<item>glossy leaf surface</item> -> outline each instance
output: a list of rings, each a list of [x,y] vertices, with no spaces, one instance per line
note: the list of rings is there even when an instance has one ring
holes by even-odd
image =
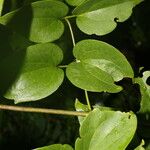
[[[113,150],[124,150],[130,142],[134,135],[136,128],[137,124],[137,120],[135,115],[132,113],[126,113],[110,111],[100,111],[99,109],[95,109],[94,111],[89,114],[85,120],[84,120],[80,129],[80,138],[77,139],[75,147],[75,150],[108,150],[106,149]]]
[[[69,5],[76,6],[80,5],[81,4],[85,1],[87,0],[66,0],[66,1]]]
[[[67,69],[67,76],[72,83],[76,86],[83,89],[90,91],[100,92],[103,91],[111,92],[113,93],[118,92],[122,89],[113,82],[118,81],[123,79],[123,77],[128,77],[132,78],[133,76],[133,71],[130,65],[124,56],[116,49],[112,46],[106,43],[100,41],[94,40],[85,40],[76,44],[73,51],[74,55],[75,56],[77,60],[69,65]]]
[[[132,8],[134,7],[142,1],[142,0],[99,0],[88,0],[76,8],[75,9],[73,12],[74,15],[77,15],[77,18],[76,23],[80,30],[87,34],[93,34],[100,35],[104,35],[109,33],[115,29],[117,25],[116,21],[118,22],[122,22],[128,19],[132,13]]]
[[[63,57],[63,56],[62,52],[60,48],[54,44],[48,43],[44,44],[39,44],[31,46],[24,50],[13,53],[4,59],[0,62],[0,68],[1,72],[0,79],[4,89],[3,88],[4,96],[9,99],[14,99],[16,103],[20,102],[37,100],[45,97],[51,94],[58,89],[58,88],[61,84],[63,80],[64,75],[63,70],[62,70],[56,67],[62,61]]]

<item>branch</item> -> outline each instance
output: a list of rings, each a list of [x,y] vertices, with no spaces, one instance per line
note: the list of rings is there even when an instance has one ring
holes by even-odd
[[[84,112],[72,111],[64,110],[52,109],[36,108],[28,107],[16,106],[4,105],[0,105],[0,110],[8,110],[13,111],[28,112],[40,113],[53,114],[62,115],[77,116],[87,116],[88,114],[88,112]]]

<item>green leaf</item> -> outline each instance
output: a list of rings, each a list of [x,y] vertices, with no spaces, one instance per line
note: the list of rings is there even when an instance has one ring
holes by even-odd
[[[76,111],[89,111],[88,106],[84,104],[83,104],[77,99],[76,98],[75,105]]]
[[[5,0],[0,0],[0,17],[2,14],[3,7],[4,1]]]
[[[60,48],[54,44],[50,43],[47,43],[43,44],[39,44],[31,46],[30,46],[26,49],[13,53],[4,59],[0,62],[0,72],[1,70],[0,79],[1,84],[0,86],[0,90],[3,91],[4,97],[8,98],[9,99],[14,99],[16,104],[17,103],[27,101],[32,101],[36,100],[41,99],[51,94],[58,89],[58,88],[61,84],[63,80],[64,76],[63,70],[57,68],[57,65],[62,61],[63,57],[63,56],[62,52]]]
[[[59,144],[55,144],[53,145],[47,146],[39,148],[33,149],[36,150],[73,150],[73,148],[69,145],[65,144],[63,145]]]
[[[117,20],[117,22],[122,22],[128,19],[130,16],[132,12],[132,8],[134,7],[141,2],[143,1],[141,0],[98,0],[87,0],[76,8],[75,9],[73,12],[73,14],[77,16],[77,18],[76,23],[80,30],[87,34],[90,34],[103,35],[107,34],[114,30],[116,28],[117,24],[115,20]]]
[[[150,150],[150,144],[149,142],[147,146],[146,146],[145,150]]]
[[[64,26],[61,20],[67,14],[68,10],[68,8],[63,2],[51,0],[47,0],[45,1],[41,1],[35,2],[31,4],[27,5],[22,8],[15,11],[9,13],[0,18],[0,23],[6,25],[14,31],[24,36],[30,40],[34,42],[43,43],[47,42],[51,42],[60,38],[64,31]]]
[[[143,147],[145,144],[144,140],[142,140],[141,144],[133,150],[145,150],[145,148]]]
[[[140,78],[136,78],[135,77],[134,82],[139,84],[140,85],[141,97],[141,105],[140,103],[141,107],[139,112],[142,113],[149,113],[150,111],[150,87],[146,82],[148,78],[149,76],[150,78],[150,71],[146,71],[143,73],[143,77],[142,78],[138,77]]]
[[[81,4],[85,1],[88,1],[86,0],[66,0],[66,1],[69,5],[76,6],[80,5]]]
[[[41,1],[41,0],[24,0],[24,3],[25,5],[30,3],[37,2],[37,1]],[[64,0],[57,0],[57,1],[62,1],[63,2]],[[47,1],[45,0],[45,1]],[[43,0],[44,1],[44,0]]]
[[[89,111],[88,105],[82,104],[77,98],[75,102],[75,107],[76,111],[80,111],[87,112]],[[82,117],[78,116],[78,118],[80,125],[81,125],[83,121],[85,118],[86,117]]]
[[[8,47],[8,45],[10,46],[9,49],[10,52],[13,48],[14,51],[25,48],[33,44],[34,43],[30,41],[19,34],[18,34],[15,32],[13,32],[10,30],[5,26],[0,24],[0,46],[1,44],[0,48],[1,54],[0,59],[2,55],[2,57],[3,57],[2,53],[6,53],[8,55],[4,47]]]
[[[77,139],[75,146],[75,150],[124,150],[130,142],[134,135],[137,125],[137,121],[136,116],[132,113],[124,113],[117,111],[100,111],[99,109],[95,109],[94,111],[89,114],[85,120],[84,120],[80,129],[80,138]]]
[[[67,76],[70,81],[76,86],[82,89],[84,89],[90,91],[98,92],[105,91],[113,93],[118,92],[122,89],[121,87],[115,84],[114,85],[114,81],[119,81],[123,79],[123,77],[128,77],[132,78],[133,76],[133,71],[130,65],[124,56],[116,49],[110,45],[106,43],[100,41],[94,40],[84,40],[76,44],[73,51],[74,55],[77,59],[76,62],[71,63],[67,68]]]

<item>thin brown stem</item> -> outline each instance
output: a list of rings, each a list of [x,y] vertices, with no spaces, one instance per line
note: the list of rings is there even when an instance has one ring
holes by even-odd
[[[26,112],[41,113],[52,114],[61,115],[76,116],[84,116],[88,115],[88,112],[84,112],[70,111],[66,110],[50,109],[38,108],[28,107],[16,106],[4,105],[0,105],[0,109],[3,110],[18,111],[22,112]]]

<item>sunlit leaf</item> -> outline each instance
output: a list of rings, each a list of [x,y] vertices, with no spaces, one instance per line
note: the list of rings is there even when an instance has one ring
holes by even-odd
[[[106,43],[100,41],[94,40],[85,40],[76,44],[73,51],[76,58],[76,62],[71,63],[67,68],[67,76],[72,83],[76,86],[80,88],[85,90],[98,92],[105,91],[113,93],[118,92],[122,89],[121,87],[113,83],[116,81],[122,80],[124,77],[128,77],[132,78],[133,76],[133,71],[130,65],[126,59],[124,55],[123,55],[116,49],[112,46]]]
[[[137,125],[137,121],[136,116],[132,113],[124,113],[117,111],[118,112],[112,111],[101,111],[98,109],[96,109],[92,112],[91,112],[83,122],[81,127],[80,128],[80,138],[77,139],[75,146],[75,150],[125,150],[125,149],[130,142],[134,135]]]
[[[66,1],[69,5],[76,6],[80,5],[81,4],[85,1],[87,0],[66,0]]]
[[[77,98],[75,102],[75,107],[76,111],[80,111],[87,112],[89,111],[88,105],[82,104]],[[86,117],[78,116],[78,118],[80,125],[81,125],[83,121],[85,118]]]
[[[140,106],[141,104],[140,113],[149,113],[150,111],[150,85],[148,85],[146,81],[147,81],[147,80],[150,76],[150,71],[146,71],[143,73],[143,77],[142,78],[138,77],[140,78],[135,78],[134,82],[139,84],[140,85],[141,97],[141,102]]]
[[[133,150],[145,150],[145,148],[143,147],[145,143],[143,139],[141,143],[138,147],[137,147]]]
[[[37,100],[45,97],[51,94],[58,89],[58,88],[61,84],[63,80],[64,75],[63,70],[59,69],[57,66],[62,60],[63,56],[62,52],[60,48],[54,44],[48,43],[44,44],[39,44],[31,46],[28,47],[28,48],[21,51],[21,50],[11,54],[0,62],[0,68],[1,72],[0,77],[1,87],[0,85],[0,90],[3,91],[4,96],[9,99],[14,99],[16,103],[20,102]]]
[[[117,25],[116,21],[118,22],[122,22],[128,19],[130,16],[132,12],[132,8],[134,7],[142,1],[142,0],[99,0],[87,0],[76,8],[75,9],[73,12],[74,15],[77,15],[77,18],[76,23],[80,30],[87,34],[105,35],[105,34],[109,33],[115,29]]]

